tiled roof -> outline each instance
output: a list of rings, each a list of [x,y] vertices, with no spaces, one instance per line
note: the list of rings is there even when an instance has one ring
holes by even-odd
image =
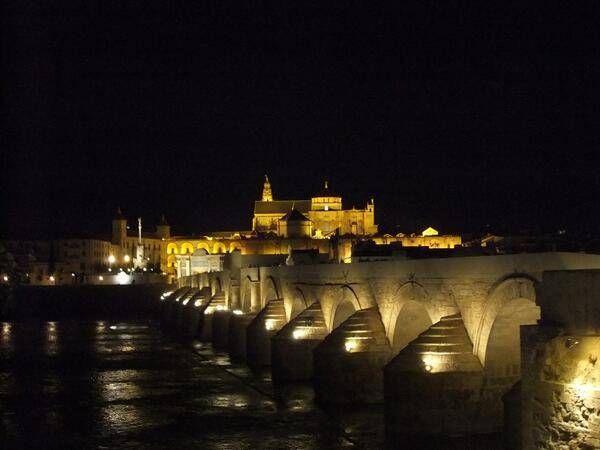
[[[293,207],[302,213],[307,213],[311,207],[311,200],[276,200],[274,201],[256,201],[255,203],[254,214],[279,214],[282,216],[291,211]]]
[[[300,221],[305,222],[310,221],[309,219],[296,209],[294,208],[286,213],[280,220],[285,221],[295,221],[299,222]]]

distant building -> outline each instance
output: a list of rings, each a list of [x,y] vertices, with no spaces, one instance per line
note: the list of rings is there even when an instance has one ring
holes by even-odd
[[[310,236],[319,237],[328,237],[336,233],[343,235],[347,234],[359,236],[371,235],[377,233],[378,228],[374,220],[374,202],[372,198],[363,209],[354,209],[344,210],[342,204],[342,197],[330,190],[326,180],[322,191],[314,195],[311,199],[297,200],[274,200],[270,183],[267,176],[265,176],[262,199],[255,202],[254,213],[252,224],[253,231],[262,232],[272,232],[280,234],[282,229],[280,223],[291,210],[296,210],[308,219],[311,223]]]
[[[397,242],[401,243],[403,247],[425,247],[431,249],[451,249],[462,246],[462,239],[460,235],[440,235],[437,230],[431,227],[427,227],[420,235],[413,234],[407,235],[400,233],[395,235],[385,234],[381,236],[375,236],[371,239],[378,245],[383,245]]]

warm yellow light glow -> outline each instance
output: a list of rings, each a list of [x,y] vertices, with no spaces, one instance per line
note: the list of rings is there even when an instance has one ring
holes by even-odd
[[[305,338],[308,334],[308,330],[304,328],[297,328],[293,331],[292,335],[294,339],[301,339]]]
[[[590,398],[594,392],[600,392],[600,387],[596,386],[586,383],[572,383],[571,386],[580,398],[585,399]]]
[[[435,236],[439,235],[439,232],[433,228],[431,227],[426,228],[428,229],[423,230],[422,235],[423,236]]]
[[[185,299],[182,303],[183,306],[186,306],[189,302],[189,298],[187,299]]]
[[[51,275],[49,278],[50,282],[55,282],[55,277]]]
[[[130,256],[126,254],[125,256],[124,254],[124,261],[125,263],[129,263],[131,259],[131,257]]]
[[[344,345],[347,352],[353,352],[357,350],[359,346],[359,343],[357,339],[351,338],[346,340]]]
[[[75,273],[71,273],[71,276],[74,277],[75,277]]]
[[[4,275],[3,278],[4,281],[7,282],[8,282],[9,278],[8,276]]]
[[[104,279],[102,275],[101,275],[98,277],[99,281],[103,281]]]
[[[443,369],[442,364],[441,355],[429,354],[424,354],[422,361],[424,365],[423,367],[426,372],[430,373],[439,371]]]
[[[276,323],[276,321],[272,319],[267,319],[265,322],[265,328],[270,331],[275,329]]]
[[[243,311],[238,309],[234,310],[233,309],[233,314],[238,315],[242,315],[243,313]]]
[[[226,306],[222,305],[217,305],[215,309],[217,310],[215,311],[224,311],[228,309]]]
[[[196,300],[194,303],[194,307],[200,307],[202,304],[202,300],[200,299]]]
[[[114,264],[116,260],[115,256],[111,254],[111,255],[108,256],[108,261],[110,264]]]
[[[215,308],[212,306],[210,306],[206,308],[204,312],[205,315],[209,315],[214,313]]]
[[[121,285],[129,284],[130,280],[130,277],[126,273],[121,271],[117,274],[116,279],[118,284]]]

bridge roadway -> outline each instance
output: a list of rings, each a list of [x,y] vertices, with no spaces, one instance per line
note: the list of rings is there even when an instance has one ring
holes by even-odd
[[[551,284],[553,291],[545,292],[544,278],[547,274],[600,269],[600,255],[552,252],[547,253],[361,263],[249,268],[197,275],[180,280],[180,287],[162,298],[162,322],[165,327],[191,338],[198,337],[230,352],[233,358],[243,360],[253,369],[271,367],[274,380],[280,382],[312,380],[318,402],[331,405],[384,403],[388,442],[397,441],[410,434],[455,435],[478,435],[498,432],[509,426],[504,416],[512,405],[504,402],[515,396],[515,386],[520,387],[522,353],[521,326],[552,325],[560,333],[598,334],[600,315],[596,315],[596,285],[585,291],[580,304],[566,290],[557,296],[557,283]],[[583,327],[570,327],[572,314],[591,315]],[[568,302],[578,305],[571,309],[556,306]],[[568,282],[574,290],[578,282]]]

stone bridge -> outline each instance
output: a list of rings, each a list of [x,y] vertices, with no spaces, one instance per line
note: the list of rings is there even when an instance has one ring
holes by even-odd
[[[550,294],[542,295],[545,273],[551,271],[571,271],[600,268],[600,255],[569,253],[526,254],[341,264],[330,264],[252,268],[193,276],[181,280],[181,286],[163,301],[165,321],[193,337],[199,337],[229,351],[234,358],[244,359],[252,368],[271,366],[274,382],[310,380],[314,383],[317,400],[323,403],[385,403],[386,429],[390,442],[412,433],[428,433],[446,435],[490,433],[506,428],[506,400],[520,384],[522,359],[521,326],[537,325],[546,308],[543,298],[549,299],[548,311],[557,311],[557,304],[568,299]],[[564,307],[553,317],[553,324],[570,315],[570,308]]]

